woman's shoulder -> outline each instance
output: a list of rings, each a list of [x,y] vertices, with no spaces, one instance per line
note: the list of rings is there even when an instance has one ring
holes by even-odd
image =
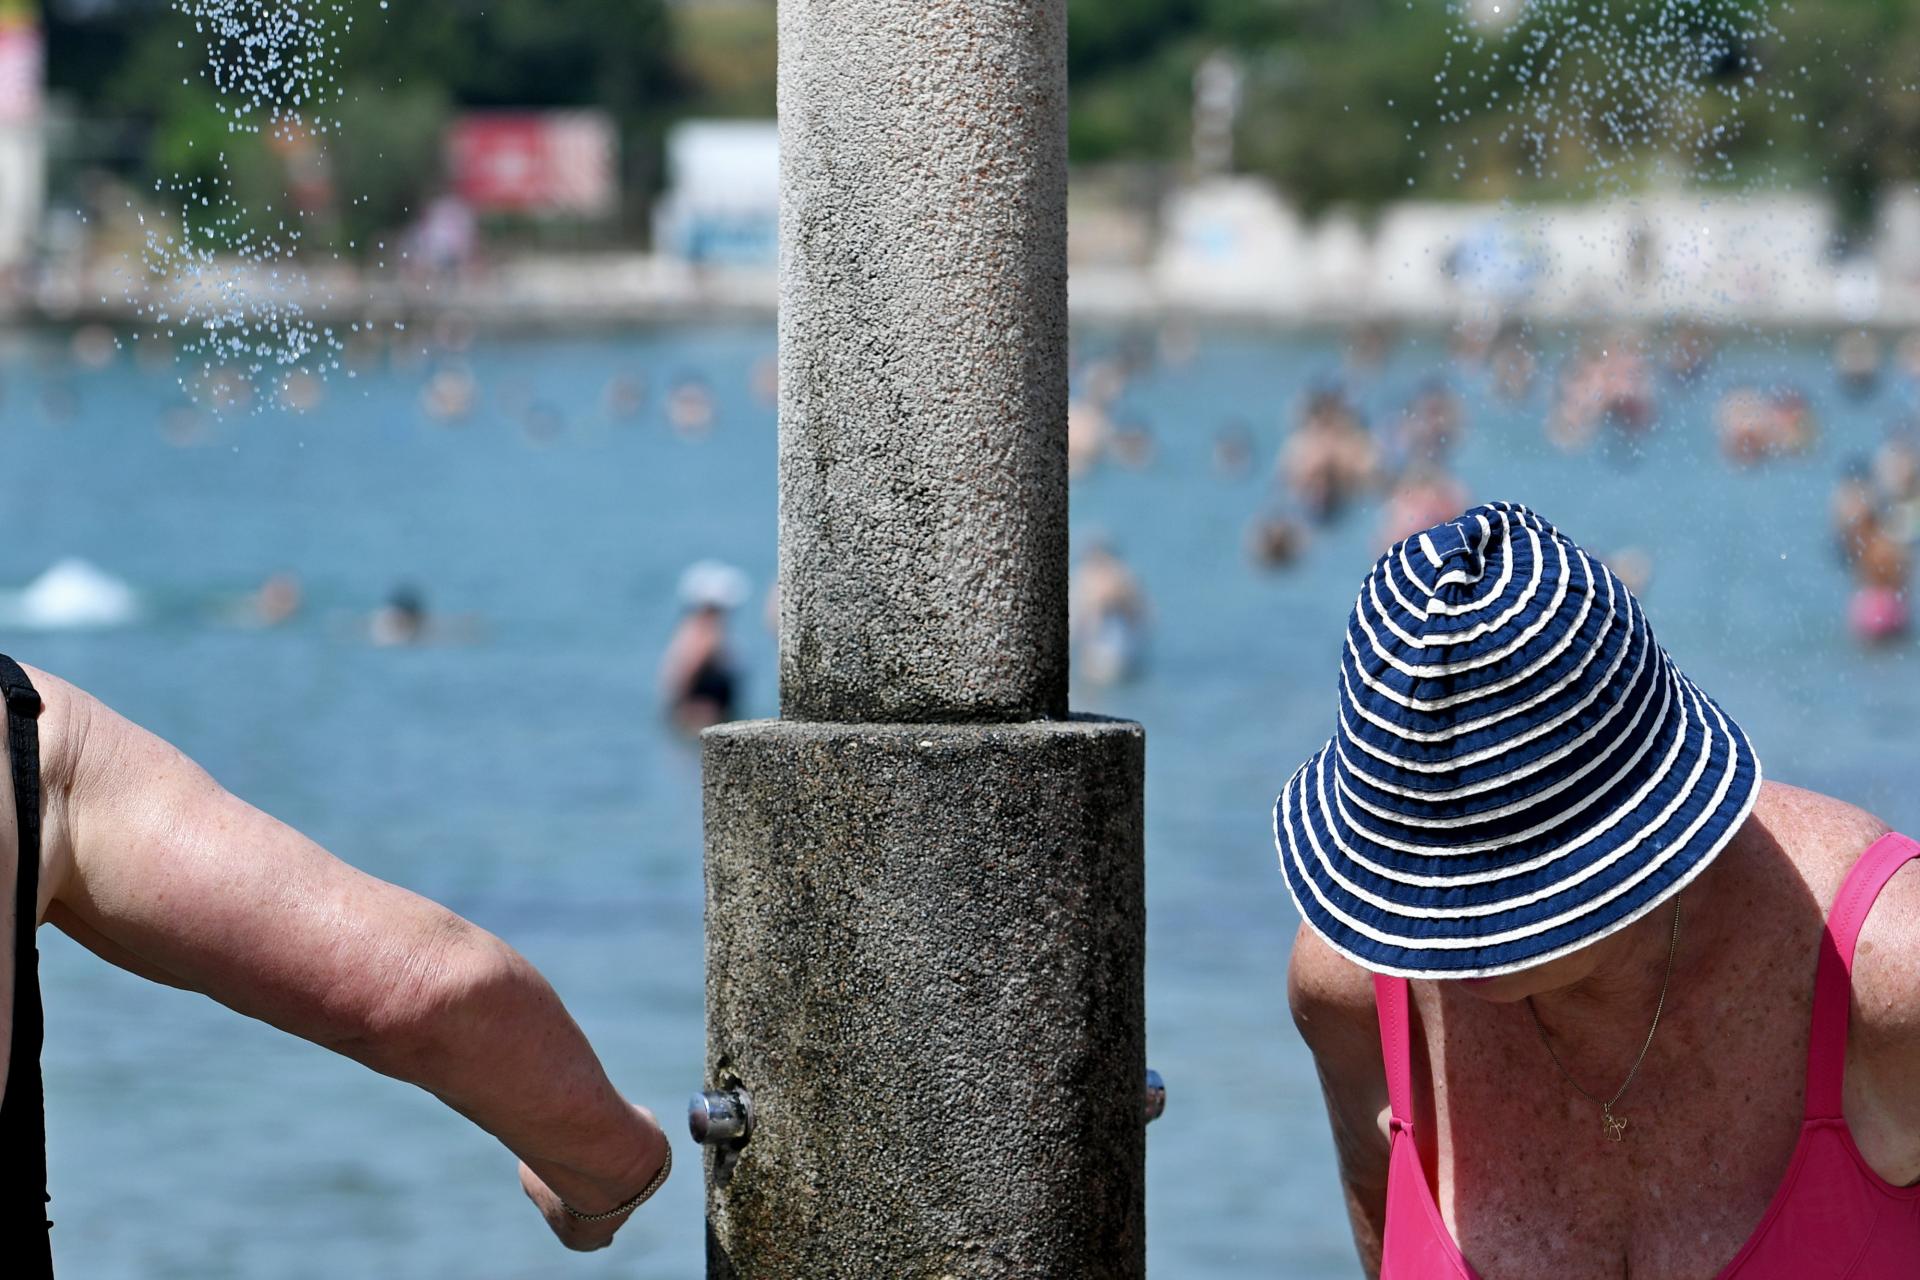
[[[1372,974],[1330,947],[1312,928],[1302,923],[1297,931],[1288,968],[1288,1003],[1297,1028],[1318,1057],[1372,1054],[1376,1060],[1379,1054]]]
[[[1755,807],[1754,820],[1783,852],[1823,911],[1829,908],[1860,855],[1891,830],[1887,823],[1867,810],[1832,796],[1778,782],[1766,781]]]
[[[1345,1178],[1352,1184],[1373,1185],[1383,1177],[1388,1148],[1384,1118],[1388,1104],[1386,1073],[1375,1009],[1372,977],[1368,972],[1333,949],[1304,923],[1297,932],[1289,966],[1288,999],[1294,1022],[1316,1061]]]
[[[1847,1114],[1862,1152],[1884,1178],[1901,1186],[1920,1176],[1920,1094],[1910,1084],[1920,1073],[1920,1003],[1912,995],[1920,986],[1920,858],[1899,869],[1881,890],[1858,933],[1851,979]],[[1826,914],[1861,855],[1891,830],[1888,824],[1861,808],[1815,792],[1769,783],[1755,814],[1784,851]]]
[[[1901,867],[1884,885],[1859,930],[1851,978],[1851,1015],[1848,1041],[1847,1116],[1862,1154],[1882,1177],[1899,1186],[1920,1178],[1920,1093],[1911,1084],[1920,1074],[1920,1003],[1912,995],[1920,986],[1920,858]],[[1826,912],[1861,854],[1891,831],[1886,823],[1856,806],[1812,792],[1782,786],[1775,795],[1763,797],[1763,817]]]

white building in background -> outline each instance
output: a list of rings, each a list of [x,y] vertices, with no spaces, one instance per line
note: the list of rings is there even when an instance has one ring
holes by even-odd
[[[24,263],[32,251],[45,200],[45,151],[43,122],[44,40],[31,6],[0,2],[0,280]]]
[[[1161,244],[1153,268],[1154,283],[1162,301],[1177,307],[1238,310],[1264,314],[1291,309],[1305,296],[1314,261],[1306,226],[1299,214],[1262,178],[1219,177],[1179,189],[1169,196],[1162,210]]]
[[[687,121],[670,128],[666,144],[667,191],[654,208],[654,252],[690,264],[773,269],[778,262],[779,182],[778,130],[775,121]]]
[[[1817,195],[1787,192],[1721,196],[1674,192],[1588,203],[1543,204],[1406,202],[1381,208],[1370,225],[1338,211],[1309,223],[1268,182],[1244,177],[1209,179],[1172,192],[1162,207],[1162,233],[1151,271],[1153,298],[1134,301],[1135,311],[1162,306],[1206,312],[1242,313],[1285,322],[1339,322],[1364,317],[1436,322],[1518,316],[1551,321],[1646,320],[1683,316],[1711,323],[1860,323],[1915,311],[1920,297],[1920,194],[1889,204],[1878,255],[1841,261],[1835,254],[1837,224],[1831,204]]]

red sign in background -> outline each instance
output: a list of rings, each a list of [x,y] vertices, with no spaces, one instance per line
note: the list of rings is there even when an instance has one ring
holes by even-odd
[[[456,121],[449,138],[449,166],[454,192],[480,211],[532,214],[564,214],[593,217],[612,213],[616,203],[615,161],[616,139],[612,121],[602,113],[589,111],[517,112],[470,113]]]

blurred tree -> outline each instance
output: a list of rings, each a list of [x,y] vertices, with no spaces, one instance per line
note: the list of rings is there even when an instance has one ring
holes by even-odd
[[[350,127],[317,133],[339,202],[322,228],[338,246],[364,250],[370,236],[391,228],[430,197],[440,180],[439,136],[449,115],[459,107],[596,106],[613,114],[622,134],[630,222],[636,222],[658,172],[659,132],[685,92],[673,63],[666,0],[445,0],[384,4],[379,0],[316,0],[335,40],[317,97],[304,108],[314,116]],[[47,18],[50,86],[89,113],[120,117],[146,134],[140,177],[150,184],[185,177],[197,185],[226,180],[256,222],[266,226],[282,218],[287,199],[271,195],[274,150],[262,134],[227,133],[204,62],[207,38],[171,0],[50,0]]]
[[[1248,74],[1236,150],[1242,168],[1269,175],[1304,206],[1373,205],[1407,196],[1549,196],[1661,182],[1824,186],[1857,224],[1885,184],[1920,179],[1919,7],[1894,0],[1511,0],[1496,25],[1478,25],[1459,0],[1068,0],[1073,102],[1070,143],[1075,161],[1185,165],[1190,145],[1194,71],[1212,52],[1231,50]],[[353,19],[335,57],[344,96],[327,107],[349,125],[325,142],[341,199],[339,238],[357,242],[405,217],[440,180],[436,139],[448,115],[465,106],[601,106],[622,128],[631,226],[658,179],[659,135],[675,115],[766,115],[774,108],[775,0],[391,0],[316,0]],[[167,0],[45,0],[51,86],[87,111],[132,122],[144,133],[145,178],[215,173],[221,152],[249,192],[269,187],[275,159],[242,135],[223,139],[192,23]]]
[[[684,109],[691,114],[722,117],[769,118],[776,112],[777,24],[775,0],[707,0],[703,3],[680,3],[671,8],[676,66],[685,95]]]
[[[1867,215],[1875,191],[1920,176],[1920,102],[1911,68],[1920,65],[1920,7],[1893,0],[1510,0],[1503,25],[1479,26],[1455,0],[1070,0],[1074,110],[1070,144],[1077,163],[1148,159],[1179,166],[1188,158],[1194,68],[1214,50],[1231,50],[1249,73],[1237,152],[1245,169],[1266,174],[1309,209],[1342,202],[1365,207],[1404,197],[1549,197],[1664,183],[1825,185],[1856,222]]]

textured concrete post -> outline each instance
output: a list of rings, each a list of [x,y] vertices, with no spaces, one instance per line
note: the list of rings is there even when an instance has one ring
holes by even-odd
[[[1025,720],[1065,714],[1067,680],[1067,475],[1062,433],[1067,403],[1066,137],[1066,17],[1064,0],[781,0],[779,10],[782,183],[781,383],[782,715],[826,721]]]
[[[1144,739],[1134,724],[1076,721],[991,728],[764,724],[718,730],[707,738],[709,1082],[750,1092],[757,1126],[729,1176],[709,1187],[709,1278],[844,1280],[1018,1277],[1022,1280],[1136,1278],[1144,1274],[1143,934],[1140,790]]]
[[[1066,718],[1065,0],[781,0],[782,230],[781,403],[781,721],[727,726],[706,735],[708,1087],[749,1095],[754,1128],[744,1147],[707,1156],[710,1276],[715,1280],[1138,1280],[1144,1273],[1143,733],[1132,723]]]

